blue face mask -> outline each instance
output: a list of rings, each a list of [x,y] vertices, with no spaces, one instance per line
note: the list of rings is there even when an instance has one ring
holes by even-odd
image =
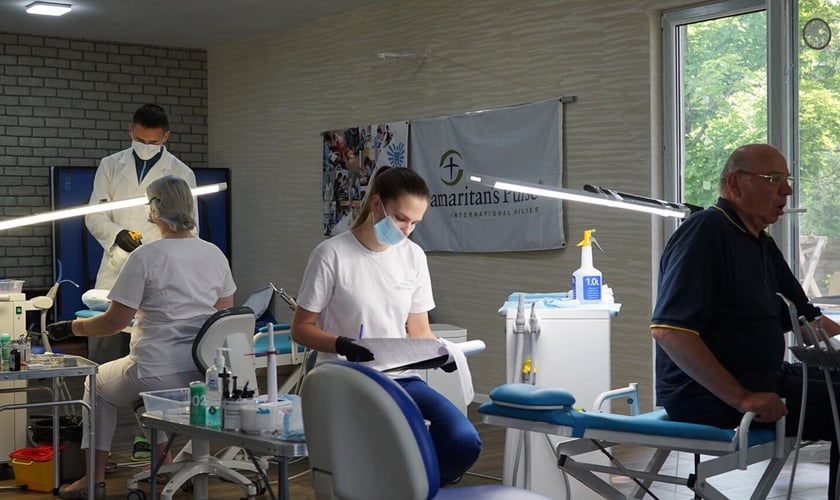
[[[395,245],[401,242],[406,236],[389,215],[385,212],[383,206],[383,212],[386,216],[374,225],[374,229],[375,235],[380,244],[387,245]]]

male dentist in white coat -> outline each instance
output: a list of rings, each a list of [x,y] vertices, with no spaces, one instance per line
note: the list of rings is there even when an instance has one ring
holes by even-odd
[[[173,175],[182,178],[192,187],[196,186],[195,175],[189,167],[165,149],[165,144],[170,135],[168,118],[164,108],[155,104],[145,104],[135,112],[128,130],[132,142],[131,147],[102,159],[96,172],[90,204],[102,203],[145,196],[147,186],[152,182],[166,175]],[[85,220],[86,227],[104,250],[95,285],[97,289],[111,289],[128,255],[141,244],[159,240],[161,236],[158,227],[148,220],[147,207],[143,205],[135,207],[86,215]],[[124,333],[112,336],[89,338],[88,355],[91,360],[101,364],[127,355],[130,336]],[[196,228],[199,214],[196,210]]]

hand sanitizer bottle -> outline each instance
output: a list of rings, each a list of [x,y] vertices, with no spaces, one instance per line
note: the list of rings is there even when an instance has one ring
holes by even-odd
[[[219,375],[227,371],[225,364],[224,351],[228,349],[223,347],[218,347],[214,363],[206,371],[206,427],[213,429],[222,429],[222,387],[223,381]]]
[[[578,300],[581,304],[592,303],[600,303],[601,299],[602,273],[593,266],[593,262],[591,242],[596,240],[590,234],[596,230],[593,229],[584,230],[583,239],[577,246],[581,247],[581,266],[572,274],[572,298]]]

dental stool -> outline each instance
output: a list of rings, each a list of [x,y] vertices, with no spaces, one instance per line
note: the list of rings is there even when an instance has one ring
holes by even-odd
[[[253,463],[247,460],[246,454],[241,448],[229,447],[221,457],[210,456],[208,439],[193,438],[175,457],[172,464],[161,466],[157,474],[167,473],[172,475],[161,492],[160,499],[169,500],[180,489],[187,489],[191,482],[195,498],[207,498],[207,476],[216,476],[241,486],[249,499],[264,492],[265,487],[260,480],[252,481],[237,471],[259,473]],[[256,376],[252,356],[246,356],[250,351],[255,322],[253,311],[249,308],[240,306],[219,311],[206,320],[193,342],[193,356],[197,369],[203,373],[214,361],[216,347],[230,348],[228,363],[233,374],[237,375],[242,387],[247,381],[251,387],[256,387]],[[150,471],[146,470],[133,475],[128,482],[129,498],[146,498],[138,488],[138,482],[150,479]],[[267,469],[267,462],[262,460],[263,471]],[[155,444],[151,442],[152,452],[156,452]]]
[[[526,490],[496,485],[440,488],[439,467],[432,442],[419,409],[411,398],[398,384],[382,373],[356,363],[337,361],[321,364],[310,371],[304,380],[301,394],[305,432],[311,470],[312,485],[318,500],[382,499],[398,498],[408,500],[434,499],[439,500],[463,498],[497,500],[547,500],[542,496]]]

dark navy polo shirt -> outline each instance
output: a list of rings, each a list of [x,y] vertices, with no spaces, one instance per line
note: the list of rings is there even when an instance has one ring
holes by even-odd
[[[749,233],[726,200],[719,199],[716,205],[693,215],[683,222],[667,243],[660,261],[658,294],[650,327],[666,327],[699,335],[723,366],[750,391],[776,391],[776,374],[782,365],[785,349],[784,332],[791,328],[786,308],[775,293],[780,292],[795,304],[799,312],[811,320],[820,313],[810,302],[772,238],[763,230],[757,238]],[[680,399],[712,396],[708,391],[682,371],[657,344],[656,349],[657,404],[667,407],[679,403]]]
[[[147,176],[149,172],[152,168],[162,157],[164,150],[162,147],[160,151],[148,160],[142,160],[133,150],[132,153],[135,161],[135,165],[138,179],[138,184],[142,183],[143,179]]]

